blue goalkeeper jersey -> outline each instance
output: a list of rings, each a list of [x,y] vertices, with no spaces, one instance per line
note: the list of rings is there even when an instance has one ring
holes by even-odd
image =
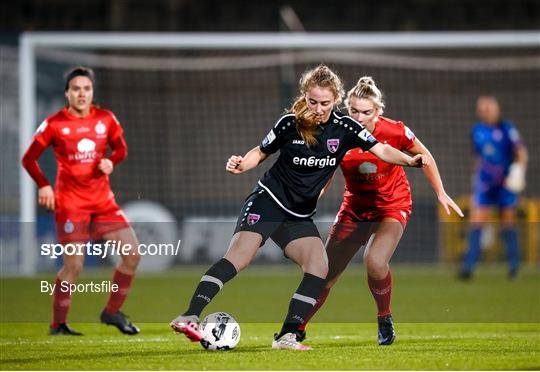
[[[495,127],[478,121],[472,128],[472,135],[473,149],[480,159],[480,164],[477,172],[477,185],[484,189],[490,187],[502,185],[508,173],[509,167],[514,159],[514,150],[521,142],[519,133],[511,122],[502,120]]]

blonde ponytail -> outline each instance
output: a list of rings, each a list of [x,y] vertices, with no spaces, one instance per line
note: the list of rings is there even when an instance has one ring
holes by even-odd
[[[309,109],[304,95],[297,97],[292,107],[288,110],[295,115],[296,126],[298,131],[302,138],[308,146],[308,147],[317,144],[316,136],[318,128],[317,115]]]

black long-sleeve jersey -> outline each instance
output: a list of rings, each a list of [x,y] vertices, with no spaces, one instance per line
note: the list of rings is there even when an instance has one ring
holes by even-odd
[[[320,124],[316,138],[318,143],[308,147],[298,132],[293,114],[285,115],[279,119],[274,127],[263,140],[260,146],[261,151],[269,155],[280,149],[280,155],[273,165],[257,183],[265,190],[283,210],[296,217],[308,217],[316,213],[316,205],[321,191],[330,178],[348,150],[359,147],[366,152],[379,142],[362,125],[350,117],[333,110],[328,121]]]

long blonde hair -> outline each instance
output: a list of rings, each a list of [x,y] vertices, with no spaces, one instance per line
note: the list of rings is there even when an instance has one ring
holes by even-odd
[[[323,88],[329,88],[332,92],[336,101],[335,104],[338,105],[340,104],[344,95],[344,90],[342,82],[338,75],[325,65],[321,64],[304,72],[299,81],[299,86],[300,94],[295,100],[288,112],[293,113],[295,116],[297,129],[303,139],[308,146],[318,143],[315,137],[317,133],[317,115],[308,108],[305,93],[316,86]]]
[[[372,77],[368,76],[362,76],[358,81],[356,85],[347,93],[347,97],[345,101],[346,106],[349,107],[351,97],[356,97],[362,99],[367,99],[372,101],[378,111],[378,115],[382,115],[385,104],[383,98],[383,94],[381,90],[376,86],[375,82]]]

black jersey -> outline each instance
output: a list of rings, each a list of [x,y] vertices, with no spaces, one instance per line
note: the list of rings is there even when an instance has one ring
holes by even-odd
[[[363,126],[353,119],[338,112],[332,112],[328,121],[320,125],[316,138],[318,143],[309,147],[305,144],[296,127],[294,114],[285,115],[279,119],[274,127],[263,140],[260,146],[261,151],[269,155],[280,149],[280,155],[272,167],[266,172],[258,183],[260,187],[264,188],[279,206],[292,215],[299,217],[309,217],[315,213],[317,201],[321,191],[330,178],[348,150],[356,147],[366,151],[379,142]]]

